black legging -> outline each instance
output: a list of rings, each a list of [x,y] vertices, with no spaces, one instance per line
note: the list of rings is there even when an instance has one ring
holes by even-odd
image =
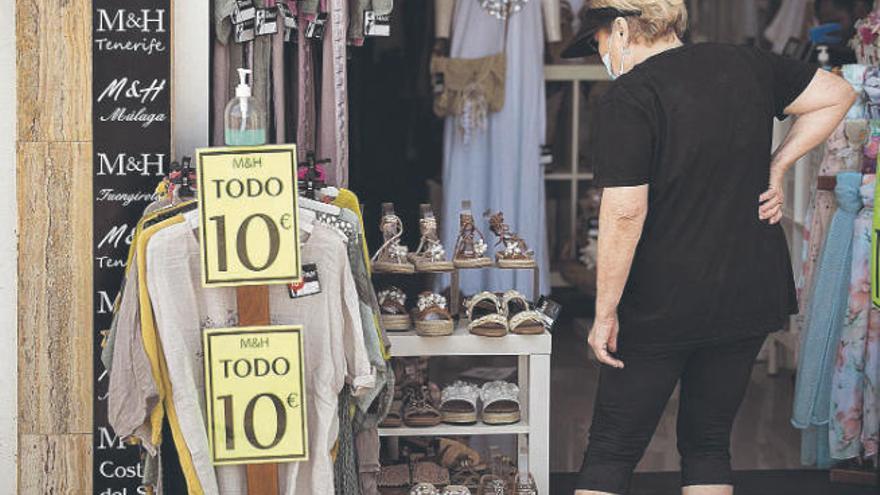
[[[749,382],[752,367],[766,337],[762,335],[723,343],[690,346],[669,350],[623,348],[619,354],[625,365],[624,370],[602,366],[588,447],[578,481],[578,489],[623,494],[627,491],[632,474],[649,443],[676,384],[681,381],[680,403],[677,423],[678,449],[681,455],[682,486],[732,484],[729,448],[731,428]]]

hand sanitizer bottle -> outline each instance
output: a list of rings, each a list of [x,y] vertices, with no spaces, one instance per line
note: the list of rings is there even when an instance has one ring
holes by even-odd
[[[225,144],[229,146],[253,146],[266,144],[266,130],[263,125],[263,120],[264,111],[258,101],[253,97],[251,88],[247,83],[247,76],[253,71],[246,69],[238,68],[240,83],[236,89],[236,96],[227,104],[224,117],[225,137]]]

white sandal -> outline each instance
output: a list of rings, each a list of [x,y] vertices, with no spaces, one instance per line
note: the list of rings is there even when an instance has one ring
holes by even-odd
[[[467,317],[470,321],[468,327],[470,333],[477,335],[488,337],[504,337],[508,332],[508,321],[504,307],[497,295],[491,292],[485,291],[476,295],[467,301],[466,306]]]
[[[511,333],[526,335],[538,335],[543,334],[545,330],[544,321],[541,313],[533,309],[531,304],[524,295],[515,290],[509,290],[503,295],[502,303],[505,313],[509,319],[508,327]]]
[[[480,389],[477,385],[458,380],[442,389],[440,410],[443,416],[443,422],[451,424],[475,424],[478,420],[478,407],[477,405],[480,394]]]
[[[511,424],[519,422],[521,417],[519,397],[519,387],[515,384],[502,381],[495,381],[486,383],[481,387],[480,396],[483,405],[482,414],[482,420],[485,424],[494,425],[498,425]]]

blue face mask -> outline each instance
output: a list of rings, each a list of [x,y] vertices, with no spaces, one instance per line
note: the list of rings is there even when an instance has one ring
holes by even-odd
[[[615,80],[619,77],[613,73],[612,66],[611,55],[610,57],[610,51],[602,56],[602,61],[608,73],[611,80]]]

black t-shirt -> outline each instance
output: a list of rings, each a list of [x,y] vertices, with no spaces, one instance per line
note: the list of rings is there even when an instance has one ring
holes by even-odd
[[[710,341],[766,333],[781,329],[790,314],[798,312],[792,269],[785,235],[780,225],[771,225],[758,219],[759,196],[768,188],[773,117],[785,118],[783,112],[806,88],[818,70],[814,66],[778,56],[756,48],[716,44],[696,44],[673,49],[650,58],[614,82],[600,100],[592,147],[596,186],[603,187],[649,185],[648,215],[619,308],[622,341],[653,345],[669,345]]]

